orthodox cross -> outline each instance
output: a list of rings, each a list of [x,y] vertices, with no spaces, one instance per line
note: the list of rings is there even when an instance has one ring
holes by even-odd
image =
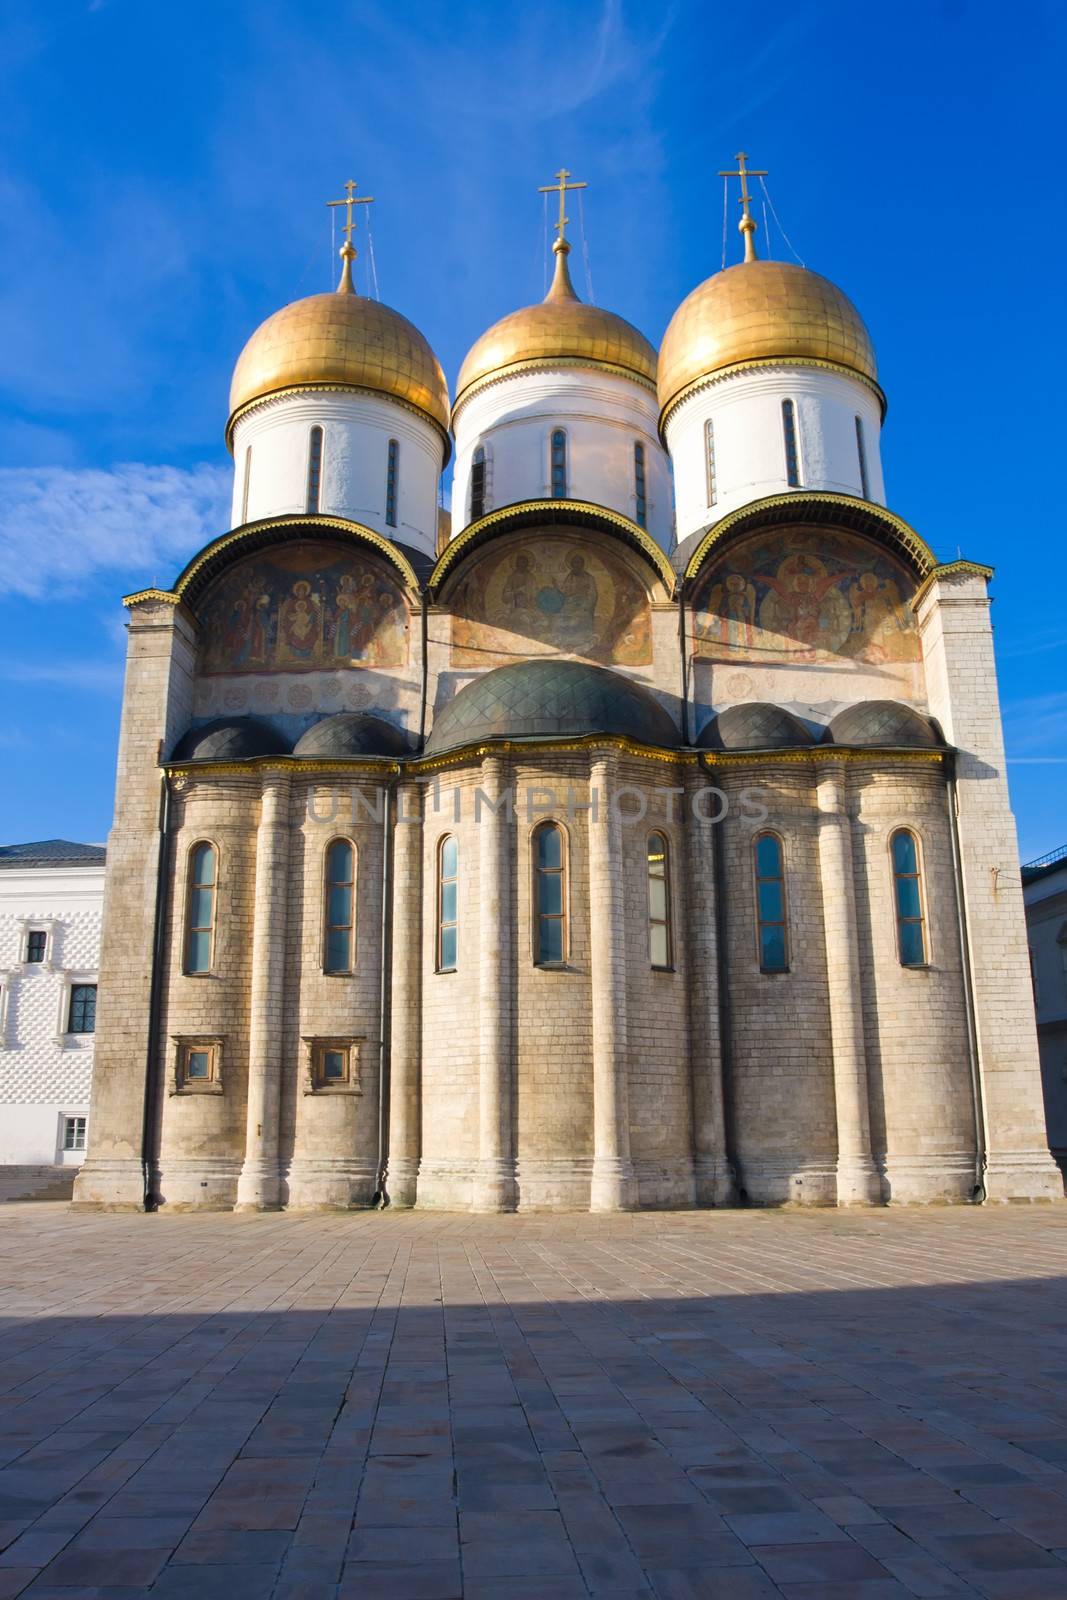
[[[569,191],[583,189],[588,186],[585,181],[572,183],[567,182],[571,175],[568,169],[561,168],[555,176],[557,181],[553,185],[539,186],[538,192],[544,193],[559,192],[559,219],[555,225],[561,243],[565,242],[564,231],[569,219],[565,213],[565,194]]]
[[[372,203],[374,197],[358,196],[354,193],[358,185],[352,180],[345,182],[346,198],[327,202],[328,207],[347,206],[346,219],[343,229],[347,245],[352,247],[352,234],[354,230],[353,205]]]
[[[719,176],[727,179],[735,177],[740,179],[741,189],[740,201],[743,213],[739,228],[745,238],[745,262],[757,259],[754,240],[757,224],[750,211],[751,198],[748,188],[748,177],[765,177],[767,173],[766,169],[750,169],[746,167],[747,154],[743,151],[737,153],[738,171],[720,171]]]

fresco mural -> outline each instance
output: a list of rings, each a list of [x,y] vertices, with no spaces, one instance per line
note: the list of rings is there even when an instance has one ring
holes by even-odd
[[[294,672],[351,666],[397,667],[407,663],[408,613],[401,588],[379,564],[357,552],[332,544],[303,543],[251,556],[228,570],[198,608],[202,629],[200,672],[204,674],[260,673],[272,670]]]
[[[459,667],[493,667],[528,657],[560,655],[579,656],[600,663],[642,665],[651,662],[650,608],[645,588],[621,560],[584,542],[562,536],[546,535],[491,550],[474,563],[452,596],[452,665]]]
[[[758,535],[736,546],[703,573],[694,600],[694,650],[697,657],[719,661],[848,663],[857,661],[872,665],[918,662],[921,658],[920,640],[907,602],[916,587],[905,568],[884,550],[852,535],[800,529]]]

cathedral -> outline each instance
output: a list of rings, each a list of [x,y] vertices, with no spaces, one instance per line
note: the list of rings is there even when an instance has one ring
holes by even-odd
[[[886,403],[867,326],[841,289],[803,266],[759,258],[744,156],[738,158],[743,258],[697,284],[675,311],[659,350],[621,316],[581,300],[571,281],[562,170],[553,277],[544,302],[508,314],[473,342],[451,392],[428,340],[402,314],[354,290],[351,184],[338,289],[286,304],[252,333],[234,368],[225,436],[234,462],[231,524],[194,556],[170,587],[131,594],[114,826],[110,836],[88,1155],[74,1186],[76,1207],[268,1210],[386,1205],[484,1211],[1053,1199],[1063,1188],[1046,1142],[1015,830],[1009,806],[987,591],[992,569],[965,558],[939,562],[925,536],[888,508],[879,450]],[[452,514],[439,509],[448,470]]]

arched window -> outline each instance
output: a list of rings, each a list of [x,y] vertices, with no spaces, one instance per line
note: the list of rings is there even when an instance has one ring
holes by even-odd
[[[710,508],[717,503],[717,478],[714,427],[713,421],[709,418],[705,424],[705,452],[706,472],[707,504]]]
[[[456,970],[458,950],[458,845],[455,836],[445,835],[438,845],[436,971],[447,972]]]
[[[754,840],[754,858],[756,890],[757,933],[760,970],[768,973],[788,970],[788,932],[782,843],[774,833],[764,833]]]
[[[567,436],[563,430],[554,430],[551,436],[551,497],[556,498],[566,498],[568,493],[567,474]]]
[[[313,426],[310,432],[308,464],[306,509],[308,513],[317,513],[320,509],[320,500],[323,447],[323,430],[321,426]]]
[[[634,449],[635,509],[635,520],[642,527],[647,526],[647,504],[645,451],[643,443],[635,442]]]
[[[861,489],[861,494],[864,499],[869,499],[869,482],[863,418],[856,414],[855,421],[857,448]]]
[[[927,964],[925,924],[918,841],[909,829],[899,829],[893,834],[890,843],[900,964],[906,967],[919,967]]]
[[[344,837],[330,841],[325,854],[324,914],[324,972],[331,975],[349,974],[354,965],[355,901],[355,881],[356,859],[354,845]]]
[[[475,521],[484,515],[486,507],[486,455],[484,447],[478,446],[473,453],[470,480],[470,520]]]
[[[782,403],[783,434],[787,482],[789,486],[800,486],[800,471],[797,440],[796,420],[794,402],[790,399],[784,399]]]
[[[670,968],[672,959],[671,938],[669,861],[667,840],[660,832],[650,834],[647,843],[647,878],[650,963],[653,968]]]
[[[566,908],[567,894],[564,839],[560,826],[550,822],[539,825],[533,837],[534,891],[534,958],[537,965],[561,964],[566,958],[567,940],[567,923]]]
[[[215,925],[217,876],[217,855],[214,846],[205,841],[194,845],[190,851],[186,909],[185,971],[188,975],[210,972],[212,966]]]
[[[250,478],[252,458],[252,445],[246,447],[244,460],[241,517],[242,524],[248,521],[248,512],[250,488]]]
[[[385,518],[387,525],[396,527],[397,521],[399,445],[397,440],[391,439],[388,444],[385,513]]]

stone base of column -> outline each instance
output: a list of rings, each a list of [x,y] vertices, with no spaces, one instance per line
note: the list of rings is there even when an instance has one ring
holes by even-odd
[[[694,1172],[695,1202],[698,1207],[711,1207],[730,1206],[736,1204],[737,1196],[736,1176],[730,1163],[720,1157],[696,1156],[693,1164]]]
[[[292,1160],[287,1181],[287,1209],[341,1210],[369,1207],[374,1197],[376,1174],[373,1163],[352,1158],[300,1157]]]
[[[991,1202],[1017,1202],[1062,1200],[1064,1196],[1064,1179],[1060,1169],[1048,1150],[1031,1149],[1018,1151],[990,1151],[985,1177],[987,1199]]]
[[[74,1209],[101,1211],[144,1211],[144,1180],[142,1164],[139,1159],[97,1157],[89,1156],[79,1170],[75,1179],[71,1204]]]
[[[516,1210],[517,1198],[514,1163],[503,1159],[485,1159],[480,1161],[474,1176],[471,1205],[473,1211],[481,1213],[509,1212]]]
[[[390,1208],[403,1209],[414,1207],[418,1197],[419,1162],[417,1158],[405,1157],[390,1160],[387,1166],[385,1188]]]
[[[852,1158],[844,1157],[838,1159],[836,1177],[836,1202],[838,1206],[859,1205],[881,1206],[885,1203],[882,1177],[873,1159],[869,1157]]]
[[[251,1162],[246,1160],[240,1174],[237,1186],[235,1211],[268,1211],[281,1209],[281,1182],[277,1163]]]
[[[660,1159],[637,1157],[632,1158],[634,1209],[688,1209],[696,1205],[696,1189],[692,1157],[685,1156],[676,1159],[664,1158]]]
[[[837,1204],[837,1157],[832,1155],[824,1157],[781,1154],[763,1157],[742,1155],[739,1159],[737,1178],[737,1201],[757,1205],[794,1205],[833,1206]]]
[[[171,1211],[214,1210],[232,1211],[236,1197],[240,1165],[238,1159],[225,1157],[167,1158],[162,1162],[157,1186],[161,1208]]]
[[[616,1212],[634,1210],[636,1203],[636,1183],[631,1161],[612,1158],[594,1157],[589,1208],[591,1212]]]

